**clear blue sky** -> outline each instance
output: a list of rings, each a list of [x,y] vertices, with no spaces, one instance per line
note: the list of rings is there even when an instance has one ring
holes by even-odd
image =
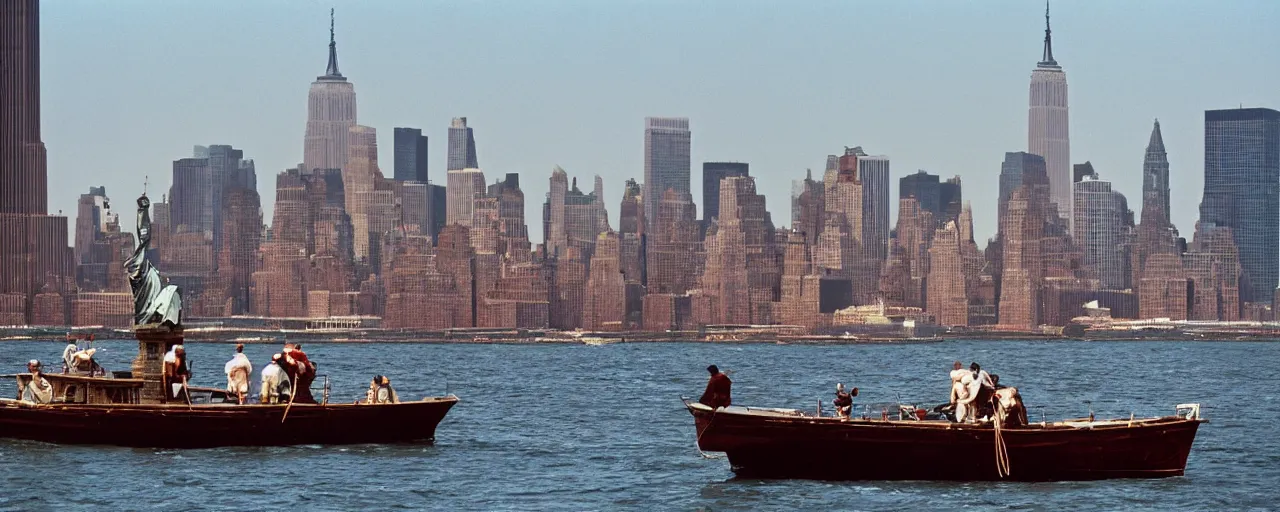
[[[49,150],[50,208],[74,215],[76,198],[92,185],[105,185],[117,206],[128,209],[149,174],[153,198],[170,186],[172,160],[189,156],[193,144],[232,144],[256,161],[265,217],[271,218],[276,173],[301,162],[308,85],[325,70],[329,7],[336,7],[340,68],[357,90],[359,123],[378,129],[382,172],[391,176],[392,127],[420,127],[430,138],[432,180],[444,183],[446,127],[453,116],[466,116],[475,131],[480,163],[490,181],[506,172],[521,172],[531,234],[540,239],[540,212],[553,166],[560,165],[585,188],[600,173],[614,229],[624,179],[642,179],[644,116],[687,116],[692,128],[694,197],[700,202],[700,162],[714,160],[748,161],[778,226],[789,225],[789,185],[810,167],[820,174],[826,156],[854,144],[892,159],[896,219],[897,178],[919,169],[964,179],[964,197],[973,203],[979,242],[995,233],[997,176],[1004,151],[1025,151],[1029,75],[1041,55],[1044,5],[1032,1],[592,1],[138,1],[42,1],[43,136]],[[1173,219],[1185,237],[1192,234],[1203,183],[1203,110],[1240,106],[1280,107],[1280,2],[1270,0],[1184,1],[1057,0],[1053,5],[1054,53],[1070,82],[1071,162],[1089,161],[1140,211],[1141,165],[1153,118],[1160,118],[1171,164]]]

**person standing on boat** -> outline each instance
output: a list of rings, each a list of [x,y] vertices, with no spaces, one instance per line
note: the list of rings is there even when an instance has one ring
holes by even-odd
[[[845,418],[850,416],[853,403],[853,397],[858,396],[858,388],[854,387],[850,392],[846,392],[842,383],[837,383],[835,397],[833,401],[837,416]]]
[[[954,408],[955,420],[959,422],[963,422],[967,419],[971,401],[969,400],[968,381],[972,381],[972,373],[964,369],[960,361],[953,362],[953,369],[949,375],[951,383],[950,397],[949,402]]]
[[[260,400],[261,404],[270,404],[287,403],[291,392],[291,382],[288,375],[282,366],[284,357],[280,352],[272,356],[272,361],[262,370],[262,382]]]
[[[967,389],[969,405],[969,415],[975,418],[993,415],[992,398],[996,387],[989,373],[982,369],[978,363],[973,362],[970,366],[970,376],[965,382]]]
[[[714,408],[727,407],[731,405],[731,388],[732,382],[726,374],[720,372],[717,366],[713,364],[706,368],[710,375],[704,394],[700,397],[699,402],[714,409]]]
[[[228,379],[227,389],[229,393],[234,394],[237,398],[240,404],[246,403],[246,397],[249,392],[249,382],[252,371],[252,365],[248,358],[243,354],[244,344],[236,344],[236,352],[232,359],[225,364],[224,369]]]
[[[39,404],[46,404],[52,402],[53,390],[51,385],[44,376],[41,363],[37,360],[32,359],[27,363],[27,372],[31,375],[31,379],[21,386],[19,396],[21,400]]]
[[[283,352],[290,364],[290,368],[286,368],[289,373],[290,378],[297,381],[297,388],[295,393],[294,402],[314,404],[316,402],[310,390],[311,385],[315,378],[316,372],[315,364],[311,362],[306,354],[301,350],[301,346],[286,342]]]
[[[164,356],[163,364],[165,389],[169,391],[169,399],[186,401],[190,398],[187,389],[187,384],[191,376],[185,355],[184,345],[179,344],[173,346],[169,352]]]

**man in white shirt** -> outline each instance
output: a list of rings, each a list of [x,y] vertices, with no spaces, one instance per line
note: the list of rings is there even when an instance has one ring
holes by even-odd
[[[990,375],[974,361],[970,366],[970,375],[965,382],[969,396],[970,407],[969,414],[974,417],[989,416],[991,411],[991,400],[995,387]]]
[[[249,381],[252,370],[252,365],[248,358],[243,353],[244,344],[236,344],[236,352],[232,359],[225,364],[224,369],[228,379],[227,390],[236,396],[240,404],[244,404],[249,391]]]
[[[260,396],[260,402],[264,404],[270,404],[287,403],[291,392],[291,383],[287,374],[281,366],[282,354],[278,353],[273,355],[272,360],[262,371],[262,384]]]

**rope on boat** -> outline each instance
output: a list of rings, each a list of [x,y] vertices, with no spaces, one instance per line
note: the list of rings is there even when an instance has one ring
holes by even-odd
[[[1003,435],[1001,413],[1004,409],[997,399],[995,403],[994,428],[995,452],[997,476],[1000,478],[1004,478],[1010,475],[1010,463],[1006,444]]]
[[[718,410],[718,408],[712,410],[712,414],[708,421],[707,426],[702,431],[697,433],[695,445],[701,456],[706,459],[719,459],[724,457],[726,455],[717,455],[709,454],[700,449],[700,441],[703,434],[710,428]]]

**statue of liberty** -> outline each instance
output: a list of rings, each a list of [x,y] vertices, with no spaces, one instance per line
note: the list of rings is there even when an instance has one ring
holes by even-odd
[[[145,193],[137,199],[138,211],[137,231],[138,245],[134,253],[125,263],[125,269],[128,275],[135,303],[134,326],[157,325],[177,328],[181,326],[181,292],[176,285],[165,285],[159,273],[145,256],[151,241],[151,222],[149,212],[151,204]]]

